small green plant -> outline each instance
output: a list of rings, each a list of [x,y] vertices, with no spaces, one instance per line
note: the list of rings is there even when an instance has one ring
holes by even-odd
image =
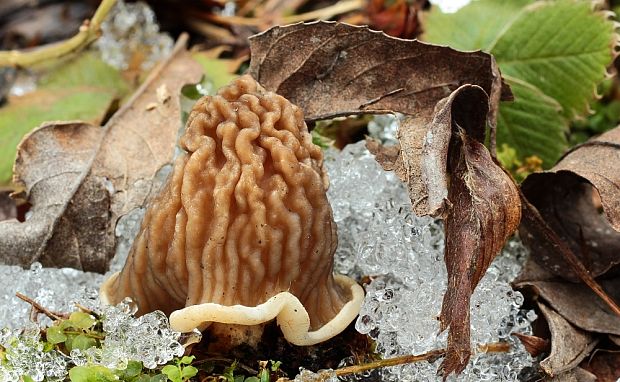
[[[68,352],[74,349],[85,350],[91,347],[100,345],[100,342],[104,337],[97,319],[90,314],[82,311],[77,311],[70,314],[68,319],[56,321],[53,326],[48,327],[45,331],[45,337],[47,341],[46,347]]]
[[[180,359],[173,365],[168,364],[162,368],[162,373],[167,376],[168,380],[172,382],[182,382],[189,381],[192,377],[196,376],[198,372],[197,368],[191,365],[192,361],[196,358],[193,356],[185,356]]]

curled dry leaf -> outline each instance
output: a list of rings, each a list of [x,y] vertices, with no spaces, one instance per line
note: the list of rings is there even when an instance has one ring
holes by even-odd
[[[596,277],[606,273],[613,266],[620,263],[620,183],[620,126],[573,149],[549,171],[530,175],[522,184],[522,191],[527,198],[538,210],[546,222],[579,258],[592,276]],[[556,246],[543,238],[538,227],[524,220],[521,230],[521,237],[534,255],[535,260],[557,275],[572,281],[580,280],[576,274],[566,267],[566,263]]]
[[[151,191],[154,176],[160,168],[171,161],[180,121],[180,100],[175,97],[149,111],[146,106],[158,100],[157,89],[165,87],[170,94],[179,94],[183,84],[198,82],[202,73],[200,66],[192,60],[184,47],[188,37],[181,37],[169,58],[153,71],[147,80],[121,110],[116,113],[104,127],[95,127],[80,123],[52,123],[39,128],[21,142],[14,173],[16,183],[25,185],[25,196],[33,206],[30,219],[22,223],[12,220],[0,222],[0,262],[26,266],[37,260],[46,266],[71,267],[88,271],[104,272],[114,252],[115,241],[114,230],[118,217],[144,204]]]
[[[541,368],[550,376],[557,376],[576,367],[591,351],[598,342],[593,336],[588,333],[573,326],[560,315],[544,304],[539,303],[538,306],[546,319],[551,333],[551,352],[548,357],[540,362]]]
[[[408,186],[415,212],[419,215],[441,216],[446,219],[446,261],[448,269],[449,285],[441,312],[442,328],[450,327],[448,350],[442,368],[444,376],[464,370],[470,355],[469,322],[469,302],[471,293],[506,240],[517,228],[520,218],[520,204],[517,188],[511,179],[494,161],[491,154],[484,146],[486,123],[492,128],[490,140],[493,147],[495,119],[499,98],[510,99],[510,90],[504,86],[492,56],[481,52],[459,52],[447,47],[429,45],[417,41],[395,39],[366,28],[334,23],[318,22],[273,28],[251,39],[252,58],[249,71],[263,86],[284,96],[302,108],[308,121],[352,114],[398,112],[408,115],[399,131],[400,149],[385,149],[372,142],[368,144],[387,170],[394,170]]]
[[[543,281],[529,280],[516,283],[516,287],[529,287],[559,314],[572,324],[577,327],[590,332],[620,335],[620,317],[610,310],[609,306],[596,296],[594,292],[586,285],[567,282],[562,280],[550,281]],[[601,281],[601,285],[610,292],[610,296],[618,301],[620,297],[620,277]]]
[[[599,382],[596,376],[588,371],[583,369],[579,367],[573,369],[561,374],[546,380],[548,382],[593,382],[597,381]]]

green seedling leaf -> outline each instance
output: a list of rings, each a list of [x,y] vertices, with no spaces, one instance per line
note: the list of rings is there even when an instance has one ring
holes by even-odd
[[[282,362],[280,361],[275,361],[271,360],[271,371],[275,372],[276,371],[281,367]]]
[[[125,378],[132,378],[138,376],[141,372],[143,368],[142,363],[137,361],[129,361],[127,367],[122,373],[122,377]]]
[[[258,378],[254,376],[249,377],[245,378],[244,382],[260,382],[262,381]]]
[[[68,338],[64,333],[63,329],[61,327],[57,326],[52,326],[46,329],[46,337],[48,342],[55,345],[61,343],[65,342]]]
[[[183,367],[181,373],[181,377],[183,381],[186,381],[197,375],[198,371],[198,369],[192,366],[185,366],[187,367]]]
[[[180,368],[174,365],[167,365],[162,368],[162,373],[167,376],[168,379],[173,382],[182,382]]]
[[[513,1],[481,0],[472,3],[454,14],[443,14],[436,10],[428,15],[424,39],[429,42],[448,45],[463,50],[484,50],[494,55],[502,73],[512,88],[515,98],[514,103],[501,104],[497,132],[498,147],[506,143],[515,149],[520,160],[535,154],[542,159],[544,168],[550,168],[560,157],[568,145],[565,135],[570,120],[587,112],[588,102],[593,98],[595,86],[606,77],[606,67],[612,63],[614,47],[618,44],[614,24],[605,13],[593,10],[592,1],[564,0],[535,2],[526,0]]]
[[[183,356],[179,362],[179,364],[184,365],[189,365],[192,363],[195,358],[195,356]]]
[[[84,312],[76,311],[71,314],[69,319],[73,327],[80,329],[87,329],[93,326],[97,322],[94,318],[88,314]]]
[[[32,378],[26,375],[22,376],[22,378],[23,382],[36,382]]]
[[[80,334],[73,338],[71,345],[72,349],[74,349],[85,350],[89,348],[97,345],[97,341],[93,338],[87,336],[83,334]]]
[[[77,366],[72,368],[69,372],[69,377],[71,382],[113,382],[118,381],[118,377],[110,370],[105,367],[97,365],[92,365],[88,366]]]

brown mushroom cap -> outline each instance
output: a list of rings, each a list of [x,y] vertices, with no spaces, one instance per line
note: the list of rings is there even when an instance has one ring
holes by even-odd
[[[217,95],[204,97],[193,108],[180,144],[188,152],[176,161],[173,172],[160,194],[151,202],[123,270],[113,276],[102,286],[101,295],[104,301],[114,304],[129,296],[138,304],[140,315],[157,309],[171,315],[171,325],[178,330],[189,331],[196,327],[205,328],[211,322],[247,325],[256,325],[277,317],[287,339],[295,344],[306,345],[326,340],[341,332],[358,314],[363,298],[362,287],[346,277],[333,275],[333,257],[337,244],[336,227],[326,195],[327,178],[322,165],[322,152],[311,140],[300,109],[281,96],[265,91],[251,76],[243,76],[219,91]]]

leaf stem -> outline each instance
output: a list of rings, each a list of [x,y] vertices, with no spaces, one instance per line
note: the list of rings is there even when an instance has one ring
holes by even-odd
[[[88,45],[99,37],[101,24],[115,4],[117,0],[102,0],[91,20],[85,20],[76,35],[66,40],[60,42],[49,44],[32,49],[20,50],[0,51],[0,66],[29,67],[44,61],[60,57],[82,48]]]

